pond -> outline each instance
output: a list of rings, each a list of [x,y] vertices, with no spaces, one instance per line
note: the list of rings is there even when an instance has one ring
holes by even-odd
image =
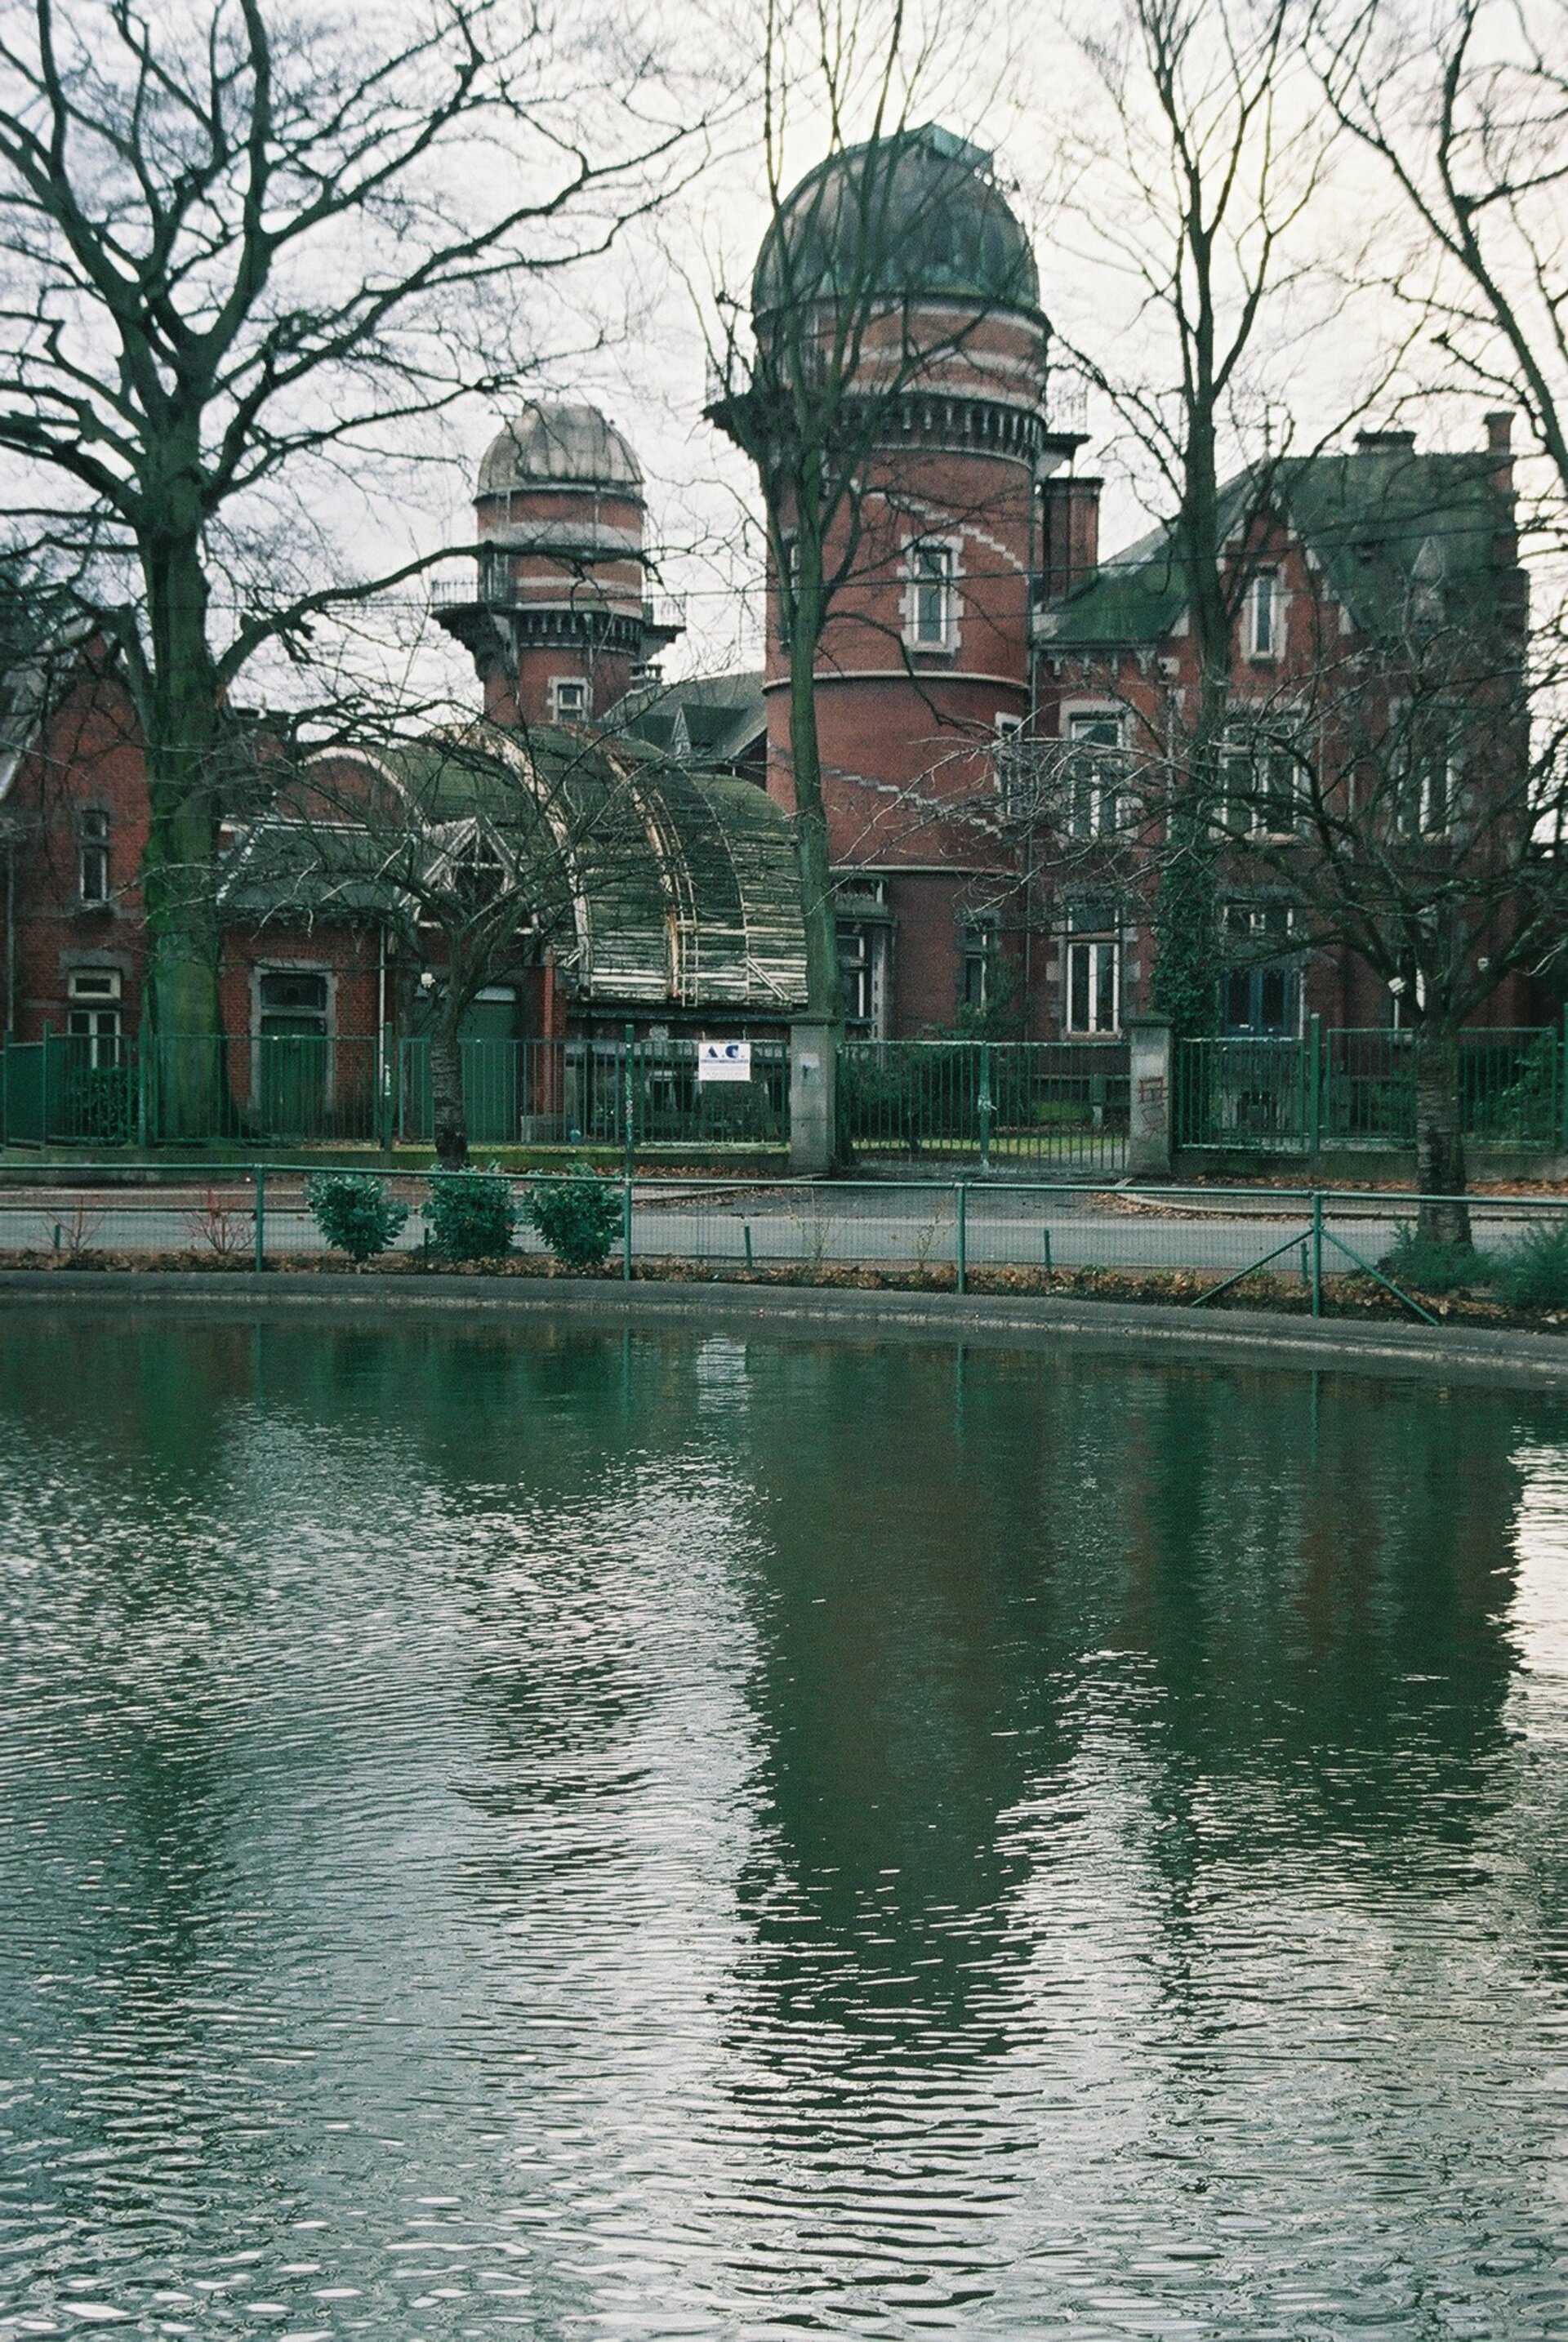
[[[105,1311],[12,1314],[0,1344],[0,2334],[448,2337],[1149,2337],[1542,2342],[1568,2329],[1568,1414],[1534,1396],[1079,1355],[464,1324],[171,1322]]]

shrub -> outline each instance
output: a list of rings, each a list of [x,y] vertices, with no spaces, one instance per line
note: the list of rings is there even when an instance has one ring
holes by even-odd
[[[1491,1283],[1495,1274],[1495,1265],[1471,1244],[1444,1244],[1423,1238],[1413,1223],[1400,1226],[1392,1246],[1377,1264],[1383,1275],[1401,1286],[1432,1296],[1442,1296],[1467,1286]]]
[[[1525,1229],[1499,1263],[1496,1274],[1500,1296],[1514,1306],[1568,1309],[1568,1222],[1536,1223]]]
[[[554,1255],[567,1266],[582,1268],[599,1266],[608,1256],[624,1230],[624,1196],[618,1183],[585,1168],[570,1174],[539,1178],[532,1185],[523,1212]]]
[[[517,1213],[510,1179],[497,1172],[481,1173],[469,1169],[432,1176],[426,1215],[434,1250],[452,1260],[467,1261],[501,1257],[510,1251]]]
[[[385,1180],[368,1175],[321,1173],[306,1178],[304,1190],[305,1202],[326,1245],[361,1262],[381,1255],[393,1244],[408,1218],[408,1206],[390,1194]]]

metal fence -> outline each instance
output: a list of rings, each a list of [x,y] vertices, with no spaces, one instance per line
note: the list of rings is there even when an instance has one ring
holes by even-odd
[[[1176,1139],[1178,1146],[1308,1154],[1325,1146],[1409,1147],[1415,1138],[1414,1037],[1408,1030],[1329,1028],[1314,1016],[1302,1037],[1192,1039],[1176,1045]],[[1463,1134],[1479,1144],[1554,1150],[1568,1144],[1563,1033],[1555,1027],[1475,1029],[1463,1036],[1460,1058],[1460,1107]]]
[[[615,1232],[606,1269],[611,1275],[752,1277],[800,1283],[860,1281],[964,1290],[1057,1291],[1209,1306],[1258,1300],[1313,1310],[1379,1299],[1430,1320],[1444,1305],[1431,1295],[1414,1235],[1418,1199],[1385,1193],[1239,1189],[1189,1192],[1058,1182],[700,1180],[623,1176],[610,1183]],[[0,1256],[19,1262],[187,1261],[217,1267],[304,1267],[329,1250],[309,1206],[303,1170],[252,1165],[215,1171],[189,1166],[128,1182],[110,1166],[81,1166],[44,1180],[0,1170]],[[1533,1306],[1568,1308],[1568,1199],[1471,1197],[1474,1252],[1454,1280],[1505,1298],[1520,1261],[1533,1266]],[[386,1183],[410,1209],[388,1266],[394,1273],[433,1265],[431,1194],[453,1175],[394,1174]],[[509,1181],[520,1215],[516,1266],[543,1268],[543,1247],[521,1214],[534,1182],[521,1176]]]
[[[1115,1173],[1125,1162],[1129,1097],[1129,1055],[1126,1043],[1008,1043],[910,1041],[847,1043],[840,1056],[839,1106],[844,1138],[854,1159],[921,1158],[936,1172],[970,1165],[986,1172],[1036,1168],[1069,1176]]]
[[[12,1146],[226,1144],[267,1146],[428,1145],[434,1131],[429,1039],[265,1034],[237,1040],[147,1035],[112,1040],[59,1034],[0,1049],[0,1142]],[[473,1145],[592,1144],[634,1151],[664,1146],[781,1145],[787,1140],[788,1045],[779,1040],[752,1043],[750,1082],[699,1083],[696,1040],[473,1040],[460,1043],[464,1106]]]

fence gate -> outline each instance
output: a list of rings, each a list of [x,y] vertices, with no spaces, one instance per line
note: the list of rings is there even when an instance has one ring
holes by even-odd
[[[845,1043],[841,1055],[838,1094],[843,1132],[855,1160],[894,1159],[928,1167],[934,1176],[964,1168],[1055,1178],[1102,1177],[1125,1167],[1129,1103],[1129,1050],[1126,1042],[1007,1043],[905,1041]]]

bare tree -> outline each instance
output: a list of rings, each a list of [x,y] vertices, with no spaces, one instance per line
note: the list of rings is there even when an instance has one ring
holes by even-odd
[[[1162,743],[1152,726],[1114,778],[1118,817],[1096,837],[1058,837],[1057,866],[1134,894],[1158,882],[1182,841],[1173,814],[1202,826],[1217,887],[1213,952],[1223,968],[1304,960],[1323,949],[1352,954],[1387,986],[1410,1040],[1422,1235],[1440,1243],[1468,1243],[1461,1064],[1464,1026],[1507,982],[1538,974],[1562,953],[1568,877],[1557,845],[1568,808],[1568,734],[1560,658],[1528,638],[1520,571],[1497,560],[1498,515],[1473,499],[1468,511],[1407,511],[1422,541],[1412,562],[1366,540],[1340,549],[1357,566],[1355,626],[1347,633],[1344,604],[1326,590],[1312,610],[1313,638],[1270,687],[1232,704],[1215,756],[1196,767],[1182,737]],[[1070,755],[1050,776],[1058,802],[1069,801],[1074,779]]]
[[[1383,164],[1419,235],[1416,253],[1388,272],[1394,289],[1412,305],[1452,365],[1450,382],[1522,405],[1539,448],[1555,473],[1553,537],[1562,545],[1561,498],[1568,493],[1568,278],[1561,222],[1568,184],[1568,10],[1562,0],[1435,0],[1416,9],[1391,8],[1378,0],[1323,0],[1315,12],[1315,58],[1338,120]]]
[[[1225,731],[1238,611],[1249,584],[1249,562],[1233,557],[1268,506],[1276,465],[1293,452],[1293,431],[1280,359],[1284,309],[1305,268],[1298,235],[1324,182],[1327,141],[1301,96],[1293,0],[1125,0],[1109,18],[1096,8],[1080,42],[1106,100],[1109,129],[1081,128],[1068,142],[1075,181],[1063,206],[1089,234],[1088,252],[1130,288],[1134,315],[1115,355],[1079,336],[1074,359],[1110,405],[1173,518],[1166,542],[1173,576],[1182,589],[1195,676],[1188,703],[1169,711],[1183,740],[1180,766],[1193,776],[1193,803],[1173,798],[1154,914],[1157,945],[1152,1001],[1183,1036],[1212,1031],[1217,978],[1213,859],[1203,814]],[[1246,455],[1227,483],[1225,460]]]
[[[97,605],[135,694],[145,749],[153,823],[144,876],[155,1020],[165,1031],[217,1035],[216,919],[211,869],[232,737],[225,713],[251,662],[269,646],[303,659],[321,616],[423,565],[410,558],[382,577],[346,581],[311,497],[430,447],[432,424],[462,398],[499,395],[538,365],[542,320],[529,289],[610,240],[649,201],[684,133],[647,55],[591,27],[566,41],[531,0],[419,0],[377,17],[282,0],[190,0],[145,15],[126,0],[11,0],[0,14],[0,195],[6,255],[0,275],[0,446],[16,459],[7,499],[15,524],[52,546],[92,544]]]

